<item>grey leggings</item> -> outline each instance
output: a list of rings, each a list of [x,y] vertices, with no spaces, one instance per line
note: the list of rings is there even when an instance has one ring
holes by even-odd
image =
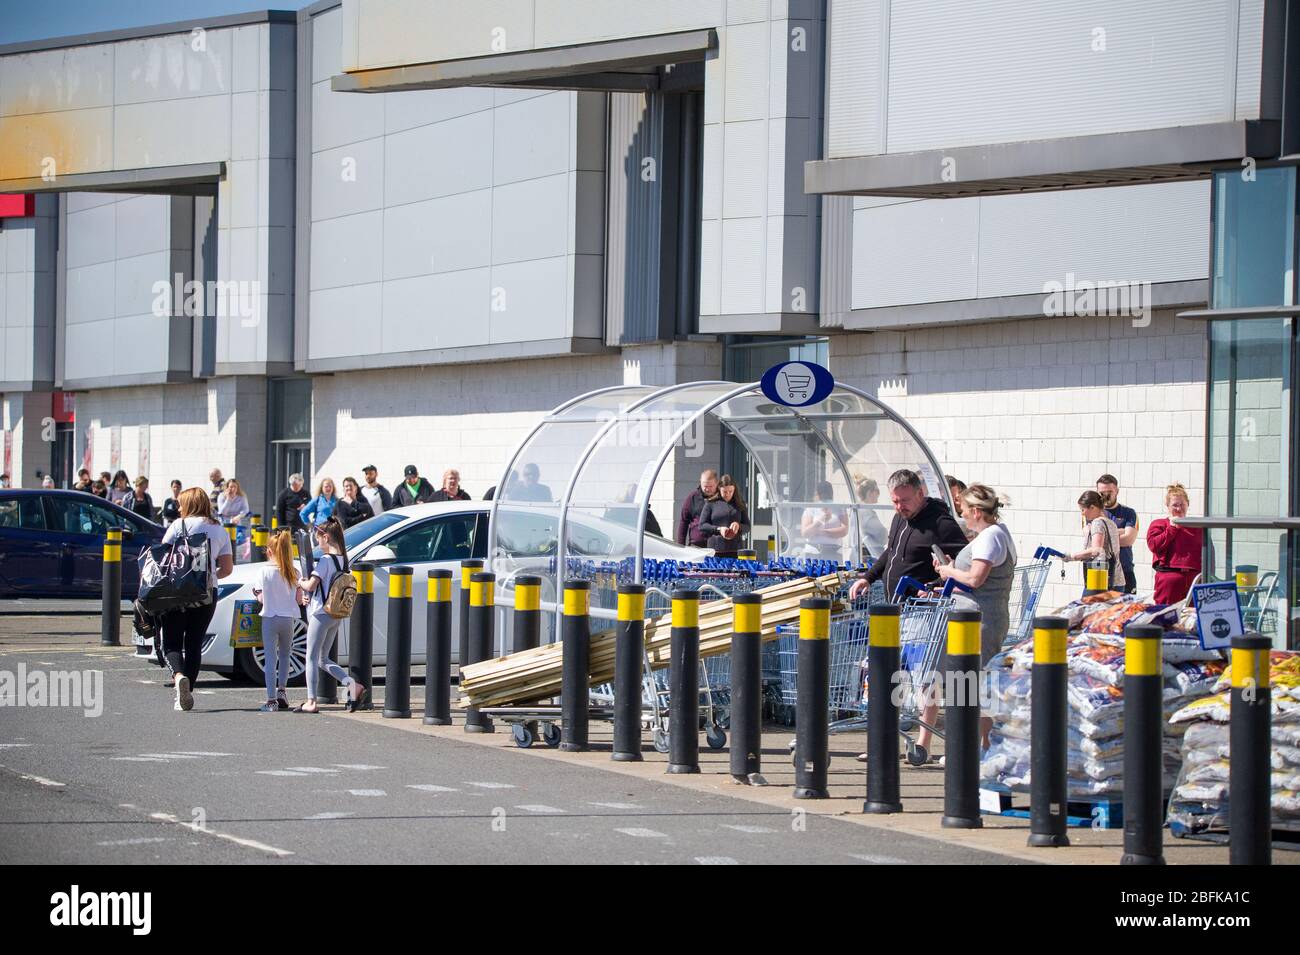
[[[337,637],[341,619],[322,614],[309,614],[308,619],[306,672],[308,695],[311,699],[317,698],[320,672],[325,670],[342,685],[349,685],[353,681],[346,670],[329,659],[329,654]]]
[[[263,666],[267,696],[268,700],[275,700],[278,690],[282,695],[286,689],[289,676],[293,631],[298,619],[283,617],[263,617],[261,622],[264,654],[264,662]]]

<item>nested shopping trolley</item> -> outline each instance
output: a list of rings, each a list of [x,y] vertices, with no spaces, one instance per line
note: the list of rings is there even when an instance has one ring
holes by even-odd
[[[916,728],[926,728],[942,739],[941,730],[925,720],[926,704],[933,702],[934,683],[943,651],[948,614],[953,604],[951,585],[938,592],[928,591],[917,581],[904,577],[898,584],[890,601],[900,605],[900,672],[890,685],[899,700],[900,732],[905,742],[908,761],[919,766],[928,760],[929,754],[910,734]],[[850,603],[843,612],[832,616],[830,629],[829,730],[832,734],[864,729],[867,724],[867,702],[869,606],[882,600],[884,595],[878,584],[873,592]],[[796,703],[797,632],[783,638],[791,642],[782,647],[781,690],[784,702],[792,706]]]
[[[697,591],[702,605],[802,577],[819,577],[842,568],[830,561],[785,558],[767,563],[710,558],[697,563],[645,560],[641,569],[646,589],[645,611],[648,621],[671,612],[671,593],[677,588]],[[730,653],[701,658],[698,689],[701,724],[707,744],[716,750],[725,746],[730,723],[731,673]],[[593,629],[600,629],[595,620],[612,621],[619,585],[633,581],[632,566],[629,561],[594,561],[569,558],[566,562],[564,578],[590,581]],[[669,671],[661,664],[655,666],[647,649],[643,654],[642,699],[642,724],[651,731],[654,749],[667,753],[669,746],[669,716],[673,703],[669,689]],[[511,706],[482,711],[511,725],[516,744],[524,748],[531,745],[541,725],[543,739],[549,746],[558,744],[558,706]],[[613,719],[614,685],[606,683],[591,688],[589,716],[594,720]]]

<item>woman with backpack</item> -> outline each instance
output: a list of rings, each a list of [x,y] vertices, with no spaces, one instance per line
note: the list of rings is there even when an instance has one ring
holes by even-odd
[[[331,600],[336,590],[345,590],[350,577],[342,526],[336,518],[331,517],[313,527],[314,540],[321,550],[321,557],[316,562],[310,576],[300,584],[299,602],[307,608],[308,620],[306,674],[308,697],[306,702],[295,708],[295,712],[318,713],[317,698],[320,673],[326,671],[349,690],[348,710],[353,710],[366,689],[343,668],[328,658],[337,637],[340,623],[346,613],[335,617]],[[338,581],[341,587],[335,588],[336,579],[348,574],[348,581]]]
[[[267,702],[260,708],[260,712],[273,712],[291,709],[287,700],[287,684],[289,676],[293,632],[300,619],[298,596],[298,570],[293,558],[293,547],[290,530],[278,530],[271,535],[267,549],[267,561],[262,567],[252,594],[262,602],[261,621],[264,656],[264,672]]]
[[[209,592],[207,602],[202,605],[172,610],[161,615],[162,642],[165,659],[175,678],[175,710],[186,711],[193,709],[192,689],[200,671],[202,647],[216,608],[215,589],[217,580],[233,573],[234,561],[229,534],[212,516],[211,502],[207,492],[200,488],[190,488],[180,494],[180,518],[169,526],[162,539],[163,544],[174,543],[181,539],[191,539],[201,535],[207,538],[209,558]]]

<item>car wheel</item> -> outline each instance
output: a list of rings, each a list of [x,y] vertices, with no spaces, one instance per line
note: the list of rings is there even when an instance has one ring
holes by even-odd
[[[308,626],[300,620],[296,620],[291,644],[289,678],[289,685],[300,686],[305,684],[306,635]],[[237,651],[237,663],[239,669],[248,680],[259,684],[265,684],[264,668],[265,654],[261,647],[247,649]]]

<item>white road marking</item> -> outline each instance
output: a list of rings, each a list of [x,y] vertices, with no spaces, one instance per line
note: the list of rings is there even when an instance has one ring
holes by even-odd
[[[165,760],[170,760],[174,759],[179,760],[198,759],[197,755],[177,753],[141,753],[140,757]]]
[[[255,840],[239,837],[190,822],[181,821],[174,815],[169,813],[155,812],[150,814],[150,818],[177,825],[188,830],[222,839],[245,847],[250,848],[280,857],[292,856],[293,852],[275,847]]]
[[[419,791],[437,793],[458,792],[458,789],[432,784],[409,784],[405,787]]]
[[[178,755],[184,756],[207,757],[226,757],[238,755],[232,753],[208,751],[178,751]]]
[[[514,786],[515,785],[496,782],[483,782],[465,781],[465,785],[473,786],[479,788],[493,790],[518,788]]]
[[[309,775],[308,773],[285,770],[271,770],[267,771],[256,771],[257,774],[279,777],[304,777]]]
[[[120,756],[118,757],[110,757],[110,760],[115,761],[150,762],[161,763],[165,763],[169,761],[165,758],[153,757],[129,756]]]
[[[723,824],[722,828],[728,829],[747,834],[772,834],[777,831],[768,827],[749,825]]]
[[[336,774],[340,771],[336,769],[329,769],[314,767],[288,767],[287,770],[301,774]]]
[[[734,858],[722,856],[706,856],[704,857],[696,857],[695,861],[699,864],[704,865],[739,865],[738,861]]]
[[[24,748],[29,747],[33,744],[27,743],[0,743],[0,749],[15,748]]]
[[[519,805],[514,808],[532,813],[543,814],[562,814],[566,811],[562,809],[542,804],[531,804],[527,805]]]
[[[646,828],[632,827],[634,828],[617,828],[613,831],[629,836],[643,838],[668,838],[667,834],[654,830]]]
[[[19,778],[50,788],[66,788],[67,784],[36,775],[19,773]]]
[[[322,812],[304,818],[307,820],[327,820],[344,818],[354,816],[356,813],[348,812]]]
[[[346,791],[351,795],[361,797],[383,797],[388,794],[382,789],[352,789]]]
[[[850,853],[846,853],[849,857],[872,864],[883,865],[904,865],[908,864],[905,860],[891,856]]]
[[[163,843],[172,840],[162,837],[157,837],[153,838],[139,838],[104,841],[96,842],[96,846],[107,847],[113,847],[137,845]]]
[[[640,810],[646,807],[635,803],[615,802],[590,802],[587,804],[598,807],[620,810]]]
[[[355,770],[359,771],[384,769],[388,767],[368,764],[331,764],[334,766],[343,769]]]

